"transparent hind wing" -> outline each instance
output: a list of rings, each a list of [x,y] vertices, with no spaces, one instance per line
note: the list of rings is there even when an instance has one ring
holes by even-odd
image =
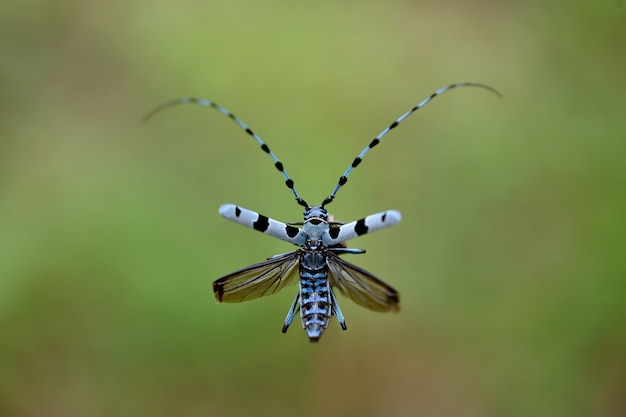
[[[275,256],[265,261],[255,264],[234,272],[214,281],[213,286],[214,293],[218,302],[223,302],[236,303],[258,298],[274,294],[280,291],[284,286],[297,282],[293,279],[298,276],[299,255],[296,251],[281,255]]]
[[[343,295],[349,298],[358,304],[371,310],[380,312],[393,311],[395,312],[399,311],[399,296],[396,290],[384,282],[365,270],[342,259],[333,253],[327,253],[327,262],[329,269],[329,278],[331,287],[338,289]]]

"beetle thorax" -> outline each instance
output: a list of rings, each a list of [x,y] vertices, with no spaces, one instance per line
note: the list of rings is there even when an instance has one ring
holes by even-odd
[[[316,247],[322,244],[322,237],[328,233],[329,227],[327,210],[320,206],[315,206],[311,207],[307,207],[304,212],[304,222],[303,229],[307,236],[307,246]]]

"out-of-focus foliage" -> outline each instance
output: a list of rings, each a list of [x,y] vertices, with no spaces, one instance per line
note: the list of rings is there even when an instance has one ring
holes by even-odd
[[[626,80],[626,7],[623,2],[385,2],[201,1],[155,2],[10,1],[0,9],[0,416],[6,416],[437,416],[624,416],[626,376]],[[503,100],[478,89],[455,90],[410,117],[370,153],[328,209],[345,222],[384,209],[396,208],[404,214],[401,225],[351,242],[369,253],[350,260],[380,276],[401,292],[400,314],[377,314],[340,299],[350,329],[343,333],[334,321],[318,345],[310,345],[296,322],[285,336],[279,330],[296,288],[269,298],[238,305],[216,305],[210,283],[222,275],[290,248],[279,241],[222,220],[216,212],[221,203],[233,202],[284,221],[301,221],[301,212],[266,154],[227,118],[198,107],[173,108],[142,127],[140,117],[162,100],[189,95],[208,97],[231,109],[267,140],[295,180],[299,191],[311,204],[321,202],[354,157],[383,127],[437,88],[453,82],[474,80],[493,85],[504,94]]]

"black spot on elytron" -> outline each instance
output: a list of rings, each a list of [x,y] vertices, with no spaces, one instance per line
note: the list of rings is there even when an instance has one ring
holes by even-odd
[[[278,160],[275,164],[275,167],[281,172],[283,172],[284,168],[282,163],[279,161]]]
[[[294,237],[298,234],[299,230],[298,228],[288,225],[287,225],[285,229],[285,231],[289,237],[293,238]]]
[[[382,222],[384,223],[386,219],[386,213],[387,215],[386,211],[385,214],[384,212],[381,218],[381,222]]]
[[[373,139],[371,143],[370,142],[369,147],[370,149],[376,146],[380,141],[380,139],[378,138],[374,138],[376,139]]]
[[[265,152],[269,154],[270,150],[268,146],[265,143],[261,145],[261,149]]]
[[[247,133],[251,136],[254,136],[254,133],[248,128],[245,129],[246,133]]]
[[[239,217],[241,213],[241,209],[237,206],[236,205],[235,212],[236,217]]]
[[[341,187],[342,186],[346,184],[348,179],[347,178],[347,177],[342,175],[339,180],[338,183]]]
[[[365,219],[362,219],[358,220],[355,226],[355,231],[359,236],[367,233],[368,232],[368,228],[365,224]]]
[[[340,229],[339,227],[329,228],[329,234],[331,238],[335,239],[338,237]]]
[[[398,122],[396,121],[390,125],[389,128],[390,130],[394,128],[398,125]]]
[[[288,188],[293,189],[294,185],[294,181],[291,179],[287,179],[285,183]]]
[[[259,216],[257,220],[253,223],[253,227],[254,229],[259,231],[264,232],[269,228],[269,219],[265,216],[259,214]]]
[[[362,159],[360,157],[356,157],[353,162],[352,165],[353,168],[355,168],[361,163]]]

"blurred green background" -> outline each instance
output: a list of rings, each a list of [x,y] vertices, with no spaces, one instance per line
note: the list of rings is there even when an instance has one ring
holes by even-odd
[[[626,79],[626,6],[623,1],[523,2],[350,2],[114,1],[108,2],[9,0],[0,10],[0,416],[581,416],[622,416],[626,414]],[[285,164],[301,195],[312,204],[322,202],[353,158],[385,126],[436,89],[456,81],[481,81],[501,90],[503,99],[479,89],[454,90],[415,114],[371,152],[328,209],[344,222],[390,208],[401,210],[404,219],[398,226],[349,242],[369,253],[349,259],[393,285],[402,294],[400,314],[377,314],[340,299],[349,329],[343,333],[334,319],[319,344],[311,346],[297,321],[284,336],[279,330],[297,288],[252,303],[216,305],[211,289],[213,279],[292,248],[287,244],[222,219],[216,211],[221,203],[235,203],[283,221],[301,221],[301,212],[268,157],[232,122],[211,110],[190,106],[168,110],[143,127],[139,119],[152,107],[168,99],[189,95],[210,98],[232,110],[264,138]]]

